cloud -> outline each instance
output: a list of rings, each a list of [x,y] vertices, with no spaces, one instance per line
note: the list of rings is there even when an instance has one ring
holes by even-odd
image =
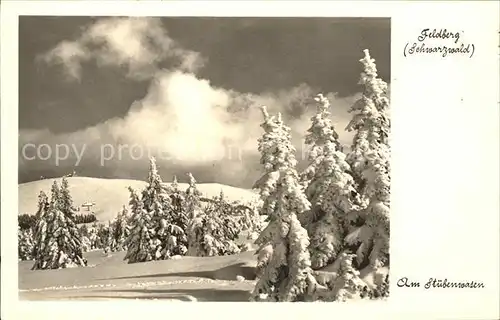
[[[93,60],[99,65],[104,66],[125,67],[130,78],[142,80],[153,77],[160,64],[166,63],[177,69],[189,72],[194,72],[203,66],[206,60],[199,53],[182,48],[179,44],[170,37],[158,18],[113,18],[101,19],[88,26],[76,40],[62,42],[54,48],[40,56],[39,59],[49,64],[62,65],[69,79],[79,80],[81,76],[82,63]]]
[[[19,148],[20,156],[19,171],[34,170],[41,173],[48,168],[60,174],[71,172],[78,160],[77,171],[112,177],[138,178],[134,174],[147,169],[148,156],[156,156],[163,174],[169,175],[192,171],[200,182],[217,182],[246,187],[251,186],[259,174],[260,168],[257,140],[262,134],[260,106],[266,105],[271,113],[281,112],[285,123],[290,126],[299,162],[306,159],[302,146],[304,135],[316,110],[312,99],[319,91],[305,84],[277,92],[247,93],[216,87],[208,80],[198,76],[194,73],[206,61],[199,53],[184,49],[168,36],[167,32],[156,19],[122,18],[107,18],[98,21],[87,28],[77,40],[62,42],[42,57],[46,62],[62,64],[70,78],[80,79],[83,63],[94,59],[100,64],[110,66],[126,66],[130,78],[151,80],[146,96],[131,105],[127,114],[121,118],[113,118],[95,126],[68,134],[55,134],[47,130],[21,130]],[[322,92],[330,99],[332,118],[342,143],[350,145],[352,134],[343,131],[351,117],[347,111],[360,94],[340,99],[335,93]],[[60,155],[69,150],[67,157],[56,164],[56,151],[58,147]],[[162,63],[169,59],[175,62],[169,69],[162,68]],[[41,155],[35,153],[42,144],[47,144]],[[23,155],[23,147],[31,143],[30,151]],[[53,153],[47,155],[49,148]]]
[[[291,128],[298,159],[302,161],[302,141],[315,109],[309,106],[309,99],[317,93],[310,87],[303,85],[276,93],[251,94],[241,93],[212,86],[210,81],[182,71],[159,71],[151,82],[148,92],[144,98],[134,103],[125,117],[111,119],[96,126],[68,134],[54,134],[46,130],[40,131],[20,131],[20,148],[27,143],[39,144],[49,144],[55,151],[57,144],[69,146],[71,152],[68,158],[61,162],[60,166],[71,166],[75,164],[77,151],[85,150],[78,166],[106,167],[119,175],[123,175],[140,168],[147,168],[148,156],[156,156],[160,165],[167,169],[169,174],[178,174],[178,171],[198,170],[200,174],[205,174],[205,179],[236,185],[249,185],[258,175],[260,168],[258,160],[257,139],[263,134],[260,126],[262,119],[259,107],[265,103],[272,113],[281,112],[284,119]],[[338,99],[335,94],[329,93],[332,104],[332,118],[344,143],[349,143],[350,136],[343,129],[351,117],[346,111],[356,97]],[[21,161],[19,169],[31,169],[55,165],[55,155],[53,151],[52,157],[37,164],[32,161]],[[34,156],[34,147],[32,147],[30,157]],[[203,173],[207,168],[210,173]],[[200,177],[199,181],[207,181]]]

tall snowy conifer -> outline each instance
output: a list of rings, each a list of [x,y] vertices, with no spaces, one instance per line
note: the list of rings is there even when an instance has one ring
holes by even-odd
[[[35,236],[35,263],[32,269],[54,269],[81,266],[86,266],[87,262],[83,257],[83,253],[80,233],[74,220],[74,210],[71,197],[69,193],[67,181],[63,178],[63,184],[61,189],[55,180],[51,190],[51,200],[48,206],[46,213],[42,213],[45,209],[39,209],[40,217],[36,227]],[[40,193],[40,204],[45,204],[44,195]]]
[[[355,131],[353,142],[347,160],[360,187],[360,193],[364,196],[366,185],[366,179],[363,173],[366,167],[373,166],[369,161],[365,153],[374,151],[380,153],[380,157],[386,158],[386,162],[385,166],[389,171],[389,160],[388,158],[390,150],[389,143],[390,119],[389,110],[389,100],[387,96],[387,92],[388,88],[387,83],[378,77],[375,60],[371,58],[367,49],[364,49],[365,57],[359,61],[364,65],[364,70],[361,76],[360,82],[364,87],[363,96],[349,109],[353,114],[353,118],[347,127],[347,131]],[[365,196],[363,199],[367,200]]]
[[[143,190],[141,201],[132,193],[131,205],[132,209],[132,232],[129,238],[147,240],[149,250],[147,254],[130,253],[141,258],[134,258],[128,261],[140,262],[152,260],[162,260],[167,259],[174,255],[184,255],[187,251],[187,238],[185,232],[185,225],[181,224],[185,221],[181,218],[181,213],[177,213],[173,204],[173,199],[170,194],[171,189],[164,185],[157,169],[155,158],[151,157],[150,162],[147,187]],[[126,245],[133,245],[132,252],[139,252],[146,247],[145,242],[140,245],[136,244],[132,244],[133,240],[128,240]],[[148,213],[143,217],[144,211]]]
[[[129,227],[127,221],[129,217],[127,207],[123,206],[122,210],[118,213],[111,223],[110,233],[111,237],[110,247],[111,251],[118,251],[126,249],[125,242],[130,233]]]
[[[327,98],[320,94],[315,99],[318,103],[317,114],[311,118],[312,122],[305,139],[306,145],[310,146],[309,160],[310,164],[302,174],[302,181],[306,182],[306,193],[313,209],[305,214],[308,216],[300,220],[305,222],[311,238],[310,248],[312,265],[315,269],[323,267],[334,260],[342,248],[346,230],[346,216],[355,206],[357,195],[353,179],[349,172],[350,168],[345,159],[345,155],[339,150],[340,144],[330,119],[330,112],[328,111],[330,104]]]
[[[357,245],[356,257],[358,264],[363,264],[367,259],[368,267],[376,269],[381,266],[387,264],[389,257],[389,223],[390,201],[390,157],[389,134],[390,129],[389,112],[389,100],[387,96],[387,84],[377,76],[375,60],[370,57],[368,50],[364,50],[365,57],[359,61],[363,62],[364,70],[361,77],[361,82],[364,86],[363,96],[352,106],[352,111],[356,112],[348,128],[357,130],[354,140],[352,151],[348,159],[355,171],[361,184],[360,192],[365,206],[360,212],[360,216],[364,223],[347,236],[346,241],[351,245]]]
[[[178,183],[177,178],[174,174],[173,179],[173,180],[170,186],[169,191],[173,209],[175,212],[179,212],[183,211],[184,194],[180,191]]]
[[[170,196],[172,205],[171,223],[178,226],[183,230],[187,230],[189,222],[188,212],[186,211],[185,204],[185,194],[179,188],[176,176],[174,176],[173,181],[170,186],[168,192]],[[187,248],[187,236],[184,234],[177,238],[177,243]]]
[[[142,198],[143,208],[151,214],[152,220],[151,219],[152,244],[154,252],[151,253],[154,260],[168,258],[166,255],[166,249],[168,234],[166,229],[168,220],[172,210],[170,203],[170,197],[165,193],[166,189],[158,172],[155,158],[151,156],[150,161],[147,184],[146,188],[142,191]]]
[[[189,185],[186,191],[186,195],[185,199],[186,209],[190,219],[195,218],[201,209],[201,201],[200,203],[201,192],[197,189],[196,182],[197,182],[192,173],[188,172],[187,174],[189,181]]]
[[[299,301],[304,300],[308,293],[314,290],[316,283],[312,275],[310,256],[308,251],[309,241],[307,233],[298,220],[297,215],[309,209],[310,205],[299,183],[299,178],[295,168],[296,160],[294,155],[295,149],[291,142],[290,128],[284,125],[280,113],[276,118],[269,115],[265,107],[261,107],[265,119],[261,126],[265,132],[259,140],[259,145],[258,149],[261,153],[261,162],[266,172],[253,188],[258,188],[264,203],[262,211],[269,216],[269,223],[256,241],[257,244],[270,244],[273,253],[255,287],[252,296],[252,300],[265,299],[269,301]]]
[[[74,221],[76,213],[76,209],[74,206],[74,204],[69,190],[69,186],[68,181],[66,177],[63,177],[62,180],[60,190],[60,197],[59,202],[61,211],[71,220]]]
[[[152,232],[150,228],[150,224],[152,218],[150,213],[144,209],[143,204],[135,190],[129,187],[130,197],[129,203],[131,210],[130,224],[131,228],[130,233],[124,244],[127,248],[127,252],[123,260],[128,260],[128,263],[144,262],[153,260],[151,252],[152,250],[150,245],[152,237]]]

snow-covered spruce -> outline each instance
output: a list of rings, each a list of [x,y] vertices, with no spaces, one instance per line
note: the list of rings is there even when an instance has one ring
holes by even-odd
[[[242,227],[239,216],[234,215],[233,206],[225,201],[222,190],[220,196],[212,199],[192,221],[189,228],[190,237],[188,255],[197,256],[220,256],[234,254],[240,252],[240,249],[235,242],[241,231]]]
[[[109,231],[110,239],[109,247],[111,252],[126,250],[125,241],[130,234],[130,230],[128,224],[128,210],[124,205],[123,208],[111,222],[109,227]]]
[[[202,196],[201,192],[197,189],[196,180],[192,174],[192,173],[188,172],[187,174],[189,181],[189,185],[185,193],[184,206],[189,219],[194,219],[201,210],[201,204],[200,197]]]
[[[140,200],[136,191],[129,186],[130,198],[129,203],[131,210],[130,224],[131,228],[130,233],[124,244],[127,248],[127,252],[123,260],[128,260],[128,263],[133,263],[151,261],[152,259],[150,244],[152,236],[150,228],[151,217],[150,213],[143,209],[143,204]]]
[[[341,145],[338,139],[338,135],[330,119],[330,111],[329,113],[330,103],[327,97],[320,93],[314,99],[317,106],[315,115],[311,117],[311,126],[308,128],[304,143],[309,147],[308,152],[308,158],[309,164],[307,168],[301,173],[300,177],[301,183],[305,189],[307,188],[315,176],[317,169],[320,165],[324,155],[324,146],[329,143],[334,144],[336,150],[341,151]]]
[[[318,294],[317,300],[326,301],[337,301],[341,302],[354,299],[362,299],[362,292],[367,289],[366,283],[359,278],[360,272],[353,267],[352,261],[355,256],[356,255],[344,253],[339,254],[339,261],[340,263],[337,277],[333,283],[333,289],[327,292],[322,296]]]
[[[91,250],[91,243],[89,237],[89,228],[84,224],[83,224],[79,227],[79,231],[81,236],[82,244],[82,248],[83,252],[87,252]]]
[[[390,208],[390,178],[383,165],[378,164],[375,159],[371,159],[376,166],[370,167],[371,171],[365,170],[364,175],[367,179],[367,190],[373,190],[368,195],[370,200],[367,207],[363,211],[363,224],[359,227],[353,230],[346,238],[346,243],[352,246],[356,246],[356,258],[358,266],[374,269],[387,265],[389,261],[389,250],[390,224],[389,220]],[[374,153],[367,153],[368,158]]]
[[[237,216],[239,216],[239,224],[242,232],[247,232],[247,238],[255,240],[263,229],[263,225],[262,220],[260,213],[262,206],[262,202],[256,199],[252,199],[251,201],[245,204],[242,204],[238,202],[233,202],[233,207]]]
[[[174,211],[175,207],[172,202],[173,200],[169,193],[169,188],[165,187],[157,170],[155,158],[151,157],[147,185],[143,191],[141,199],[130,188],[131,194],[130,205],[132,209],[132,216],[130,220],[130,225],[131,229],[130,234],[125,244],[129,248],[125,259],[129,259],[129,263],[168,259],[172,256],[177,255],[184,255],[187,251],[187,237],[185,233],[186,225],[185,227],[186,219],[179,214],[183,214]]]
[[[350,166],[345,160],[345,156],[339,149],[340,144],[334,128],[329,118],[330,114],[328,110],[330,105],[329,100],[320,93],[315,99],[318,103],[317,112],[311,119],[312,123],[305,138],[305,144],[310,147],[309,159],[309,165],[301,175],[301,180],[306,189],[306,194],[312,206],[311,210],[306,212],[299,218],[308,231],[311,239],[309,248],[311,255],[312,268],[318,269],[332,262],[343,248],[343,242],[346,231],[346,214],[350,212],[356,207],[357,197],[354,181],[350,173]]]
[[[348,131],[355,131],[351,151],[348,155],[347,160],[352,169],[354,177],[359,186],[359,192],[363,195],[366,183],[363,172],[365,168],[371,165],[367,159],[365,153],[371,150],[376,150],[384,154],[383,156],[388,156],[390,151],[389,142],[390,123],[389,110],[389,99],[387,96],[388,88],[387,83],[378,77],[375,62],[370,56],[369,52],[366,48],[364,51],[365,56],[359,61],[363,64],[364,70],[361,75],[360,84],[364,85],[364,89],[362,97],[356,101],[349,111],[353,113],[353,118],[345,129]],[[389,171],[389,158],[385,164]]]
[[[83,255],[81,236],[74,220],[75,210],[69,190],[67,179],[64,177],[60,188],[55,180],[52,186],[51,199],[49,203],[46,195],[41,193],[39,197],[39,206],[37,214],[38,219],[35,232],[34,241],[34,256],[35,262],[32,269],[55,269],[82,266],[86,266],[87,262]]]
[[[186,255],[188,248],[188,238],[186,232],[190,221],[189,218],[189,214],[186,207],[186,196],[179,188],[176,176],[174,176],[171,185],[166,189],[169,196],[171,209],[168,221],[172,227],[172,236],[169,241],[169,251],[176,255]]]
[[[375,270],[380,267],[388,264],[389,256],[389,235],[390,189],[390,159],[389,134],[390,127],[389,114],[389,100],[387,96],[387,84],[377,77],[377,71],[374,61],[370,56],[368,50],[364,50],[365,56],[361,61],[365,67],[361,77],[361,82],[365,88],[361,99],[356,102],[352,109],[355,113],[348,128],[357,130],[348,159],[352,166],[360,184],[359,190],[363,201],[363,206],[358,215],[362,223],[346,237],[346,242],[355,249],[358,267],[365,267]]]
[[[30,228],[23,230],[19,227],[18,228],[18,259],[21,261],[32,260],[33,258],[33,250],[34,246],[33,241],[33,233],[31,228]]]
[[[158,172],[155,158],[150,158],[150,168],[148,178],[148,184],[142,193],[143,208],[151,214],[151,229],[152,237],[151,246],[154,250],[151,254],[154,260],[161,260],[168,259],[172,256],[177,255],[184,255],[187,251],[187,237],[185,233],[185,225],[178,225],[180,221],[176,219],[176,214],[172,205],[172,200],[168,192],[169,188],[165,187]]]
[[[97,248],[102,249],[106,252],[109,250],[109,238],[110,240],[109,233],[109,225],[106,225],[102,223],[101,223],[97,225],[97,235],[96,244]]]
[[[263,212],[269,216],[269,224],[262,232],[256,242],[258,244],[268,244],[272,246],[272,254],[268,254],[269,258],[252,294],[252,301],[261,300],[263,296],[268,301],[303,301],[315,290],[316,282],[312,274],[310,256],[308,251],[309,241],[307,232],[301,225],[297,218],[298,214],[310,209],[310,204],[302,190],[296,170],[295,148],[291,144],[290,129],[284,124],[279,113],[276,118],[269,115],[265,107],[261,107],[265,119],[261,126],[265,132],[259,140],[259,150],[261,154],[261,163],[264,167],[266,172],[254,187],[259,189],[263,202]]]

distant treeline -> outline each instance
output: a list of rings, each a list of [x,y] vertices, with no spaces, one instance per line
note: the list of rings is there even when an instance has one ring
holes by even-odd
[[[36,216],[34,215],[27,214],[23,214],[18,216],[18,225],[22,231],[34,227],[36,223]],[[97,220],[96,216],[92,213],[88,214],[79,214],[75,215],[75,223],[78,224],[92,223],[96,221],[98,221]]]

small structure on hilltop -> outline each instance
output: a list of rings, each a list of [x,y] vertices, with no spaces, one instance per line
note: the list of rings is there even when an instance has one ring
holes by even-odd
[[[91,209],[95,204],[95,202],[92,202],[88,201],[84,203],[80,206],[87,209],[87,211],[91,211]]]

